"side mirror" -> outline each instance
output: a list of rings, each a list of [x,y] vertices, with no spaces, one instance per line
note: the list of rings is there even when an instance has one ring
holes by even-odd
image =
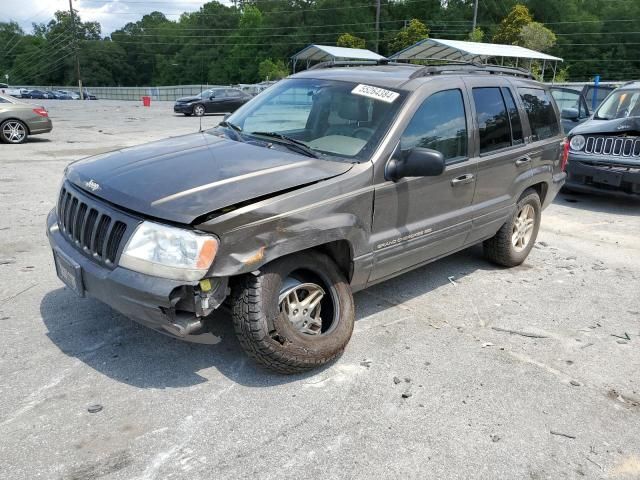
[[[579,113],[578,109],[572,108],[564,108],[561,113],[561,117],[564,119],[568,120],[577,121],[579,120]]]
[[[445,162],[443,154],[435,150],[417,147],[400,153],[400,155],[394,157],[387,163],[385,174],[385,178],[389,180],[396,181],[405,177],[414,177],[437,176],[443,173],[445,166]]]
[[[209,98],[211,100],[213,100],[215,97],[215,95],[210,95]]]

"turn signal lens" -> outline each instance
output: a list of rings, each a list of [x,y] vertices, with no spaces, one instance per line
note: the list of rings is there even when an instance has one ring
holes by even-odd
[[[218,245],[218,241],[211,238],[205,241],[200,250],[197,261],[196,267],[200,269],[208,269],[212,263],[217,253]]]

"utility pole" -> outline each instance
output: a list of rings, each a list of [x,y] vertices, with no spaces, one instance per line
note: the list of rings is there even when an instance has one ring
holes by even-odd
[[[380,26],[380,16],[381,4],[381,0],[377,0],[376,3],[376,40],[375,49],[376,53],[379,53],[379,48]]]
[[[472,30],[475,30],[477,22],[477,20],[478,4],[479,0],[475,0],[474,2],[474,6],[473,25]]]
[[[76,70],[78,81],[80,99],[83,100],[84,98],[80,69],[80,65],[78,52],[77,35],[75,21],[75,15],[73,10],[72,1],[73,0],[69,0],[70,13],[72,25],[73,45],[74,50],[75,54]]]

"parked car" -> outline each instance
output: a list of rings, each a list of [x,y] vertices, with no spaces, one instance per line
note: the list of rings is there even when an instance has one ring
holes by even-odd
[[[585,99],[581,92],[568,88],[551,86],[550,90],[562,114],[562,123],[565,133],[569,133],[573,128],[587,120],[590,116],[590,112]]]
[[[640,82],[631,82],[611,93],[598,108],[592,118],[572,130],[569,137],[570,147],[567,170],[568,176],[566,188],[570,190],[588,192],[616,192],[635,196],[640,195]],[[566,117],[569,113],[563,111]]]
[[[72,97],[67,94],[59,91],[47,90],[46,93],[52,98],[58,100],[70,100],[71,98]]]
[[[558,110],[547,87],[518,70],[486,66],[352,65],[348,68],[311,69],[279,82],[247,103],[214,129],[117,151],[68,165],[56,206],[47,217],[47,229],[59,278],[76,294],[92,296],[151,328],[182,338],[207,330],[208,315],[226,301],[231,306],[234,328],[245,351],[259,363],[280,373],[294,373],[320,366],[342,353],[354,328],[354,301],[351,293],[481,242],[489,260],[509,268],[524,262],[535,243],[543,209],[551,203],[564,182],[565,144]]]
[[[5,83],[0,83],[0,94],[8,94],[9,85]]]
[[[45,108],[41,106],[37,106],[21,102],[12,97],[0,95],[0,141],[4,143],[20,144],[26,141],[29,135],[33,135],[50,132],[52,129],[52,123]]]
[[[35,90],[30,90],[21,98],[38,99],[50,99],[54,98],[54,96],[46,91],[45,91],[34,89]]]
[[[194,115],[201,116],[210,113],[229,113],[233,112],[252,98],[252,96],[236,88],[215,88],[204,91],[200,94],[195,96],[179,98],[175,103],[174,108],[174,113],[182,113],[186,116]]]
[[[56,92],[60,93],[60,94],[68,96],[71,99],[76,100],[80,99],[80,97],[78,93],[72,91],[66,90],[57,90]]]

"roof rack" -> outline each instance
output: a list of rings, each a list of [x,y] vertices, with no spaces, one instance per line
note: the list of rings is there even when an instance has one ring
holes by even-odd
[[[366,66],[389,65],[407,65],[407,64],[396,62],[391,62],[385,58],[386,59],[374,60],[363,60],[341,61],[327,61],[316,64],[310,67],[308,70],[322,69],[327,68],[349,67],[358,66]]]
[[[533,75],[527,70],[521,68],[509,67],[487,64],[481,64],[469,62],[456,63],[443,65],[433,65],[425,66],[413,73],[410,78],[417,78],[432,75],[461,72],[460,71],[468,72],[509,75],[532,79]]]

